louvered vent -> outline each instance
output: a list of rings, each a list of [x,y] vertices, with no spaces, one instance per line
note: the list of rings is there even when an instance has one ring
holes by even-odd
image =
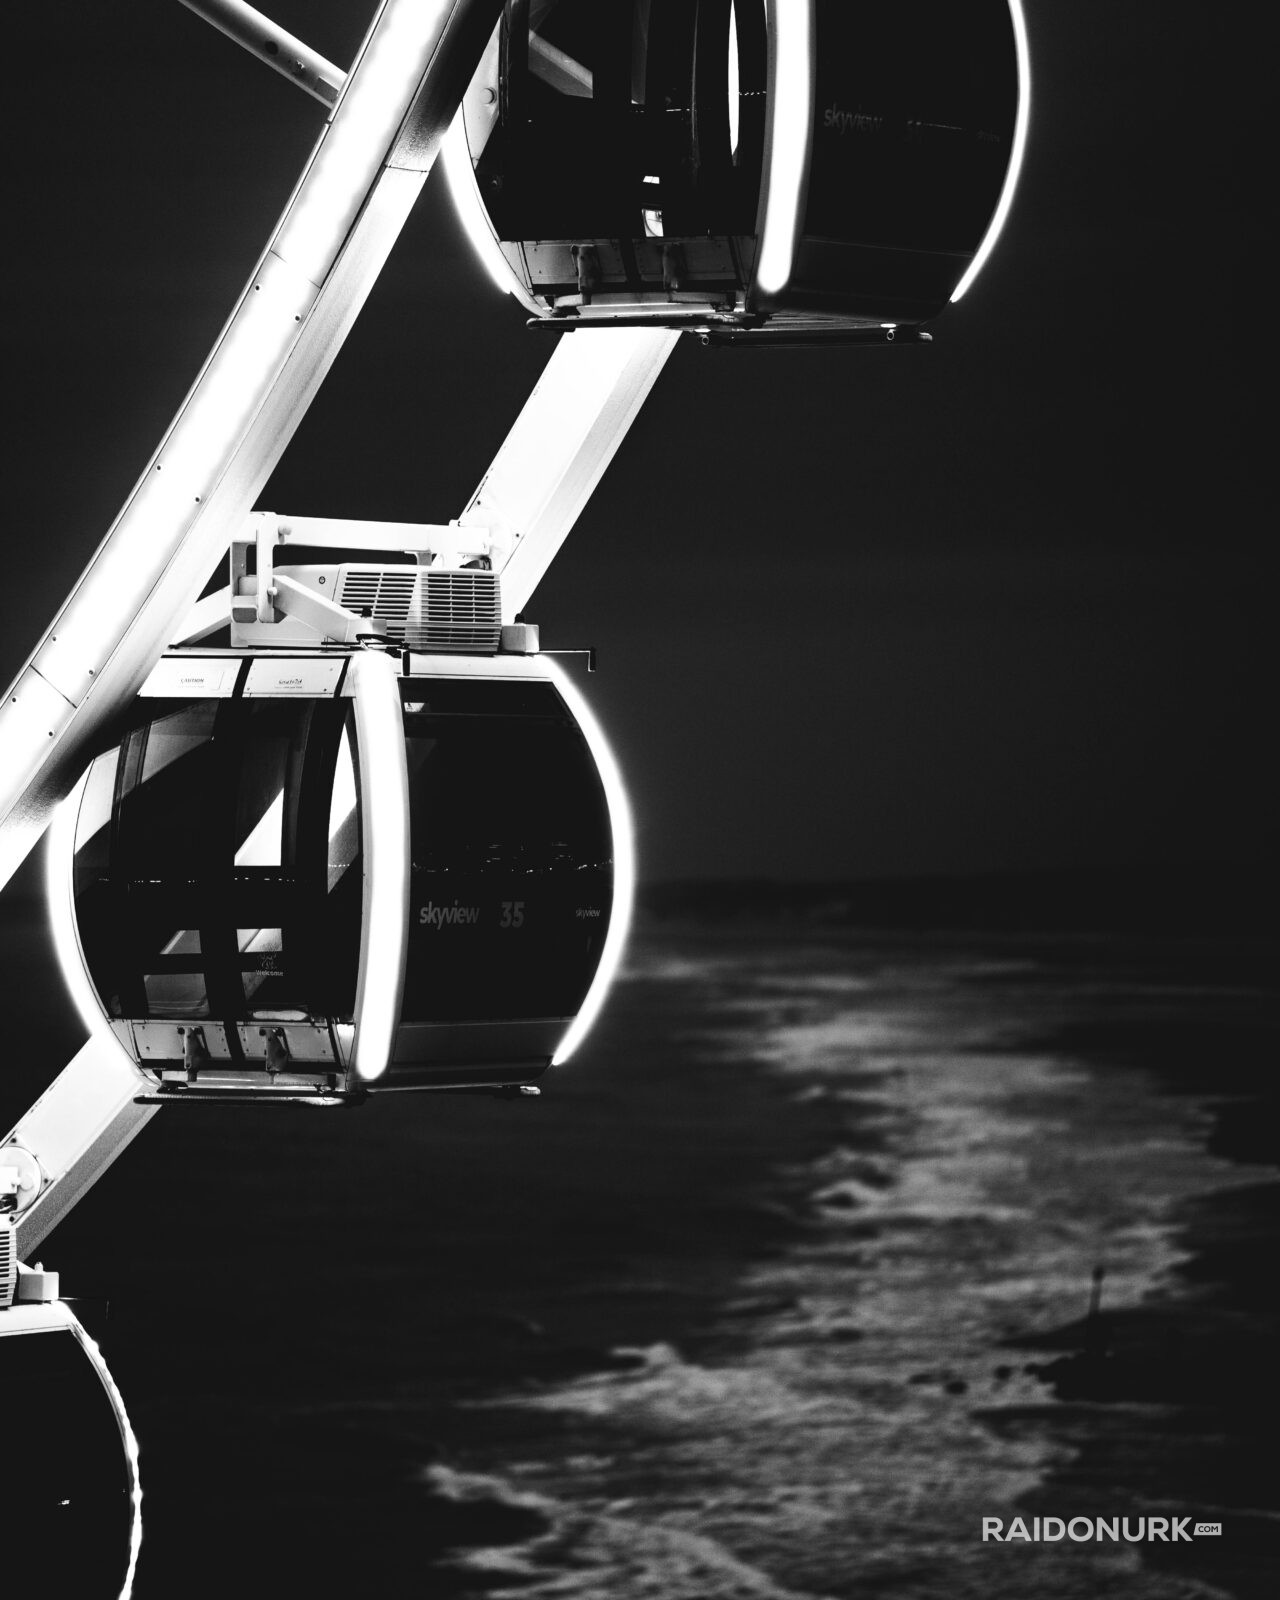
[[[389,639],[403,645],[406,621],[408,617],[419,572],[415,567],[390,567],[368,564],[348,564],[340,567],[337,603],[360,615],[368,612],[385,625]]]
[[[17,1274],[17,1260],[14,1239],[14,1224],[12,1216],[0,1216],[0,1309],[7,1309],[12,1303],[15,1290]]]
[[[423,653],[459,653],[492,654],[498,651],[501,627],[500,589],[497,574],[487,570],[390,568],[368,564],[346,564],[340,569],[337,602],[360,615],[367,610],[386,627],[389,641]]]
[[[452,570],[423,570],[407,623],[404,642],[411,649],[428,653],[459,653],[492,654],[498,651],[501,627],[500,591],[497,575],[491,571],[466,569]]]

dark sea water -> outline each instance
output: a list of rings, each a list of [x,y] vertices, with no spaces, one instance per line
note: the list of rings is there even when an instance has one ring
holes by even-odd
[[[534,1104],[435,1096],[385,1100],[354,1112],[167,1110],[41,1251],[112,1361],[142,1443],[145,1528],[137,1595],[498,1596],[545,1600],[782,1600],[1268,1596],[1280,1591],[1276,1250],[1280,1229],[1272,954],[1243,940],[874,934],[810,926],[683,923],[644,928],[598,1035]],[[31,970],[3,1110],[17,1112],[48,1074],[61,1039],[75,1039],[41,964],[38,934],[9,918],[4,955]],[[1188,1543],[983,1543],[982,1517],[1179,1516],[1222,1522],[1222,1536]]]

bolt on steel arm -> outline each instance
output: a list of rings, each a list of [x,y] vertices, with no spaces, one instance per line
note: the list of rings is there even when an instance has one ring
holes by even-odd
[[[327,106],[335,104],[346,77],[343,71],[242,0],[181,0],[182,4]]]

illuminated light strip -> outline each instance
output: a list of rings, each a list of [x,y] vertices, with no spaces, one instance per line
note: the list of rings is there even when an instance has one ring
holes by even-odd
[[[260,266],[146,472],[33,658],[38,673],[73,705],[79,705],[147,604],[174,555],[183,550],[271,393],[326,281],[372,189],[374,208],[390,174],[377,181],[408,105],[464,0],[386,0]],[[425,172],[396,171],[388,208],[406,211],[421,188]]]
[[[37,841],[58,796],[78,773],[78,753],[97,722],[144,680],[182,611],[199,591],[229,532],[239,526],[349,330],[424,180],[424,171],[390,165],[399,155],[392,141],[423,83],[438,115],[451,90],[436,70],[442,41],[456,17],[471,18],[478,0],[393,0],[381,8],[342,98],[237,309],[149,465],[0,709],[0,728],[10,760],[0,778],[0,883],[5,882]],[[373,128],[390,130],[380,149],[358,150],[352,142]],[[367,200],[348,191],[355,170],[371,173]],[[436,141],[405,151],[405,162],[427,163]],[[398,106],[383,101],[399,83],[407,86]],[[213,437],[230,418],[220,459]],[[217,378],[218,405],[202,393]],[[361,88],[366,59],[374,80]],[[87,714],[77,723],[73,711],[84,704]]]
[[[119,644],[122,634],[142,610],[158,579],[157,552],[177,548],[199,517],[237,443],[251,424],[317,295],[313,284],[269,253],[148,469],[66,603],[51,633],[33,660],[38,673],[76,705]]]
[[[546,310],[532,294],[502,250],[477,185],[465,132],[464,115],[461,107],[441,147],[441,163],[458,220],[487,275],[499,290],[516,298],[534,315],[540,315]]]
[[[500,248],[476,184],[465,132],[463,112],[460,108],[442,144],[440,160],[458,220],[488,277],[501,292],[518,297],[535,312],[541,310],[531,298]]]
[[[949,303],[957,303],[967,291],[987,261],[1005,224],[1019,179],[1025,153],[1030,118],[1031,82],[1028,36],[1021,0],[1008,0],[1014,34],[1019,84],[1019,95],[1010,160],[1001,194],[986,233],[972,261],[951,295]]]
[[[728,63],[728,101],[730,144],[731,155],[736,158],[739,146],[740,120],[740,65],[738,48],[736,7],[734,0],[730,0],[729,16]]]
[[[397,669],[390,655],[367,650],[352,658],[349,674],[354,690],[356,741],[363,829],[364,873],[362,905],[363,941],[355,1007],[354,1067],[364,1082],[379,1079],[391,1060],[400,1017],[409,928],[410,816],[405,739]]]
[[[73,887],[75,832],[88,775],[87,770],[72,791],[56,808],[46,843],[45,875],[48,917],[56,955],[64,980],[77,1012],[90,1036],[111,1038],[132,1062],[111,1028],[88,975],[74,914]]]
[[[0,743],[5,757],[0,767],[0,817],[6,817],[22,800],[33,771],[38,771],[50,748],[50,741],[63,732],[75,714],[73,705],[29,665],[11,688],[9,696],[0,706]]]
[[[611,828],[613,853],[613,897],[609,925],[600,961],[578,1015],[566,1032],[554,1054],[551,1065],[560,1066],[578,1049],[598,1018],[623,957],[632,919],[635,885],[635,849],[630,805],[621,771],[607,739],[590,706],[575,685],[555,662],[543,657],[538,665],[546,669],[579,725],[599,771],[605,793]]]
[[[130,1600],[133,1592],[142,1539],[142,1493],[139,1462],[139,1444],[129,1419],[122,1395],[98,1346],[69,1308],[59,1302],[69,1320],[71,1332],[86,1352],[112,1404],[124,1448],[128,1470],[130,1503],[132,1511],[128,1565],[124,1582],[117,1600]]]
[[[790,280],[802,224],[802,207],[806,195],[814,111],[812,0],[770,0],[768,11],[773,73],[768,103],[767,162],[760,243],[754,286],[765,296],[782,294]]]
[[[365,49],[348,74],[329,129],[321,143],[275,241],[275,252],[319,283],[335,251],[351,227],[404,116],[407,101],[426,71],[459,0],[388,0],[369,34]]]

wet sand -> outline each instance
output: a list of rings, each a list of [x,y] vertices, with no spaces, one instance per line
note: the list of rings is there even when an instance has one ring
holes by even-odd
[[[1274,1592],[1277,1566],[1275,1477],[1261,1467],[1278,1420],[1268,1381],[1276,1330],[1275,1083],[1265,955],[1247,944],[860,934],[809,928],[657,924],[644,932],[598,1037],[534,1104],[447,1097],[383,1101],[353,1113],[166,1111],[44,1249],[108,1351],[142,1441],[147,1526],[137,1595],[406,1593],[710,1600],[722,1596],[1251,1596]],[[1223,1538],[1175,1546],[983,1545],[980,1516],[1186,1514],[1223,1520]],[[30,988],[21,1020],[27,1053],[4,1078],[6,1110],[40,1087],[38,1056],[67,1031]],[[31,934],[9,923],[7,959],[31,952]],[[1101,1311],[1087,1317],[1094,1266],[1104,1266]]]

